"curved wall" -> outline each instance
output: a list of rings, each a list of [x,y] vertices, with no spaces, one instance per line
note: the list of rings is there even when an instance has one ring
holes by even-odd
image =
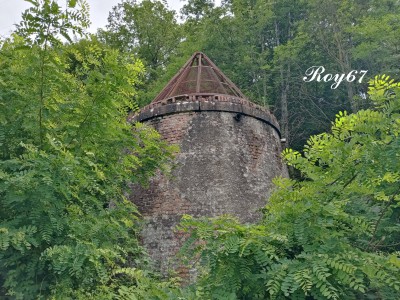
[[[240,110],[231,103],[225,103],[225,107],[220,103],[209,103],[201,110],[196,110],[192,101],[187,109],[183,109],[185,104],[174,108],[154,108],[143,111],[138,119],[152,126],[169,142],[180,145],[180,151],[176,159],[176,167],[169,178],[159,175],[152,179],[148,190],[137,186],[132,188],[131,198],[138,207],[146,222],[142,234],[143,242],[159,269],[165,272],[169,267],[174,265],[170,260],[178,250],[184,237],[173,230],[184,213],[196,216],[218,216],[224,214],[234,215],[244,222],[256,222],[261,216],[259,209],[264,206],[273,188],[272,179],[277,176],[288,176],[286,166],[282,164],[280,156],[281,146],[279,133],[275,119],[272,115],[240,105]]]

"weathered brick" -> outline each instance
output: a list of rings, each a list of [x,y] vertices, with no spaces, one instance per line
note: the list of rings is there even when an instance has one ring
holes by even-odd
[[[157,97],[136,116],[129,116],[128,120],[145,122],[159,131],[165,141],[178,144],[181,150],[176,159],[176,166],[169,177],[159,174],[153,178],[148,189],[133,186],[131,196],[147,222],[142,233],[142,241],[159,268],[164,272],[171,266],[176,267],[182,276],[186,276],[190,270],[179,268],[174,257],[183,241],[187,236],[174,230],[183,214],[190,214],[194,216],[218,216],[224,214],[230,214],[237,217],[243,222],[254,222],[260,218],[259,208],[264,206],[273,188],[272,178],[276,176],[287,176],[287,169],[282,163],[279,155],[281,150],[279,126],[274,116],[266,109],[248,101],[241,91],[202,53],[196,52]],[[210,86],[211,81],[216,93],[202,87]]]
[[[260,217],[259,209],[264,206],[273,188],[272,179],[276,176],[287,176],[287,171],[280,158],[281,144],[275,129],[260,119],[244,115],[237,121],[235,112],[206,111],[208,112],[186,112],[153,118],[147,122],[154,126],[168,142],[179,144],[181,150],[176,159],[176,167],[169,178],[159,173],[152,179],[148,190],[136,186],[132,189],[131,198],[137,205],[147,223],[143,231],[143,241],[151,256],[164,272],[176,263],[172,260],[181,245],[183,239],[181,234],[174,232],[174,228],[184,213],[196,216],[214,216],[229,214],[236,216],[243,222],[256,222]]]

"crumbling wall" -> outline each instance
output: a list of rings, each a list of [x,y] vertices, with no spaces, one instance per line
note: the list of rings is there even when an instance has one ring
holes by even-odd
[[[230,214],[237,217],[244,222],[256,222],[261,216],[259,209],[264,206],[273,189],[272,179],[277,176],[287,176],[287,170],[280,157],[281,147],[278,131],[264,120],[247,115],[224,111],[188,111],[154,117],[144,122],[154,127],[168,142],[180,145],[180,152],[176,159],[176,167],[169,178],[159,174],[152,180],[148,189],[136,186],[132,188],[131,198],[138,207],[146,222],[142,231],[143,242],[159,269],[164,272],[173,264],[171,260],[181,245],[183,236],[173,231],[183,214],[189,214],[195,216],[218,216],[224,214]]]

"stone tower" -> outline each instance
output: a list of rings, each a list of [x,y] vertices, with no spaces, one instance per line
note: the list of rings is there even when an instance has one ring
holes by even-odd
[[[162,271],[167,270],[170,261],[181,245],[180,235],[174,232],[174,227],[178,224],[183,214],[189,214],[193,216],[217,216],[225,214],[234,215],[244,222],[253,222],[259,219],[261,215],[259,211],[265,204],[273,188],[272,179],[277,176],[287,176],[287,170],[280,158],[281,146],[279,126],[274,116],[266,109],[248,101],[242,93],[215,65],[208,57],[200,52],[196,52],[154,100],[132,119],[151,125],[169,142],[180,145],[180,152],[176,159],[176,167],[169,178],[159,175],[153,178],[148,189],[133,187],[131,196],[146,222],[143,232],[143,241],[153,259]]]

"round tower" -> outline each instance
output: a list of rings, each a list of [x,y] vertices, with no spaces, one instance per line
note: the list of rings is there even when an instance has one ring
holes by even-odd
[[[176,158],[176,166],[169,177],[159,175],[152,179],[148,190],[137,186],[132,188],[131,199],[134,201],[146,222],[142,234],[143,242],[153,259],[164,273],[169,266],[169,262],[181,245],[181,236],[173,229],[179,222],[183,214],[212,217],[227,214],[235,216],[243,222],[256,222],[261,216],[260,209],[264,206],[273,188],[272,179],[277,176],[288,176],[286,167],[281,160],[281,138],[278,124],[275,117],[265,108],[248,101],[241,91],[223,74],[207,56],[200,52],[196,52],[172,79],[156,98],[137,115],[133,116],[132,121],[139,121],[153,126],[167,142],[179,145],[180,151]]]

